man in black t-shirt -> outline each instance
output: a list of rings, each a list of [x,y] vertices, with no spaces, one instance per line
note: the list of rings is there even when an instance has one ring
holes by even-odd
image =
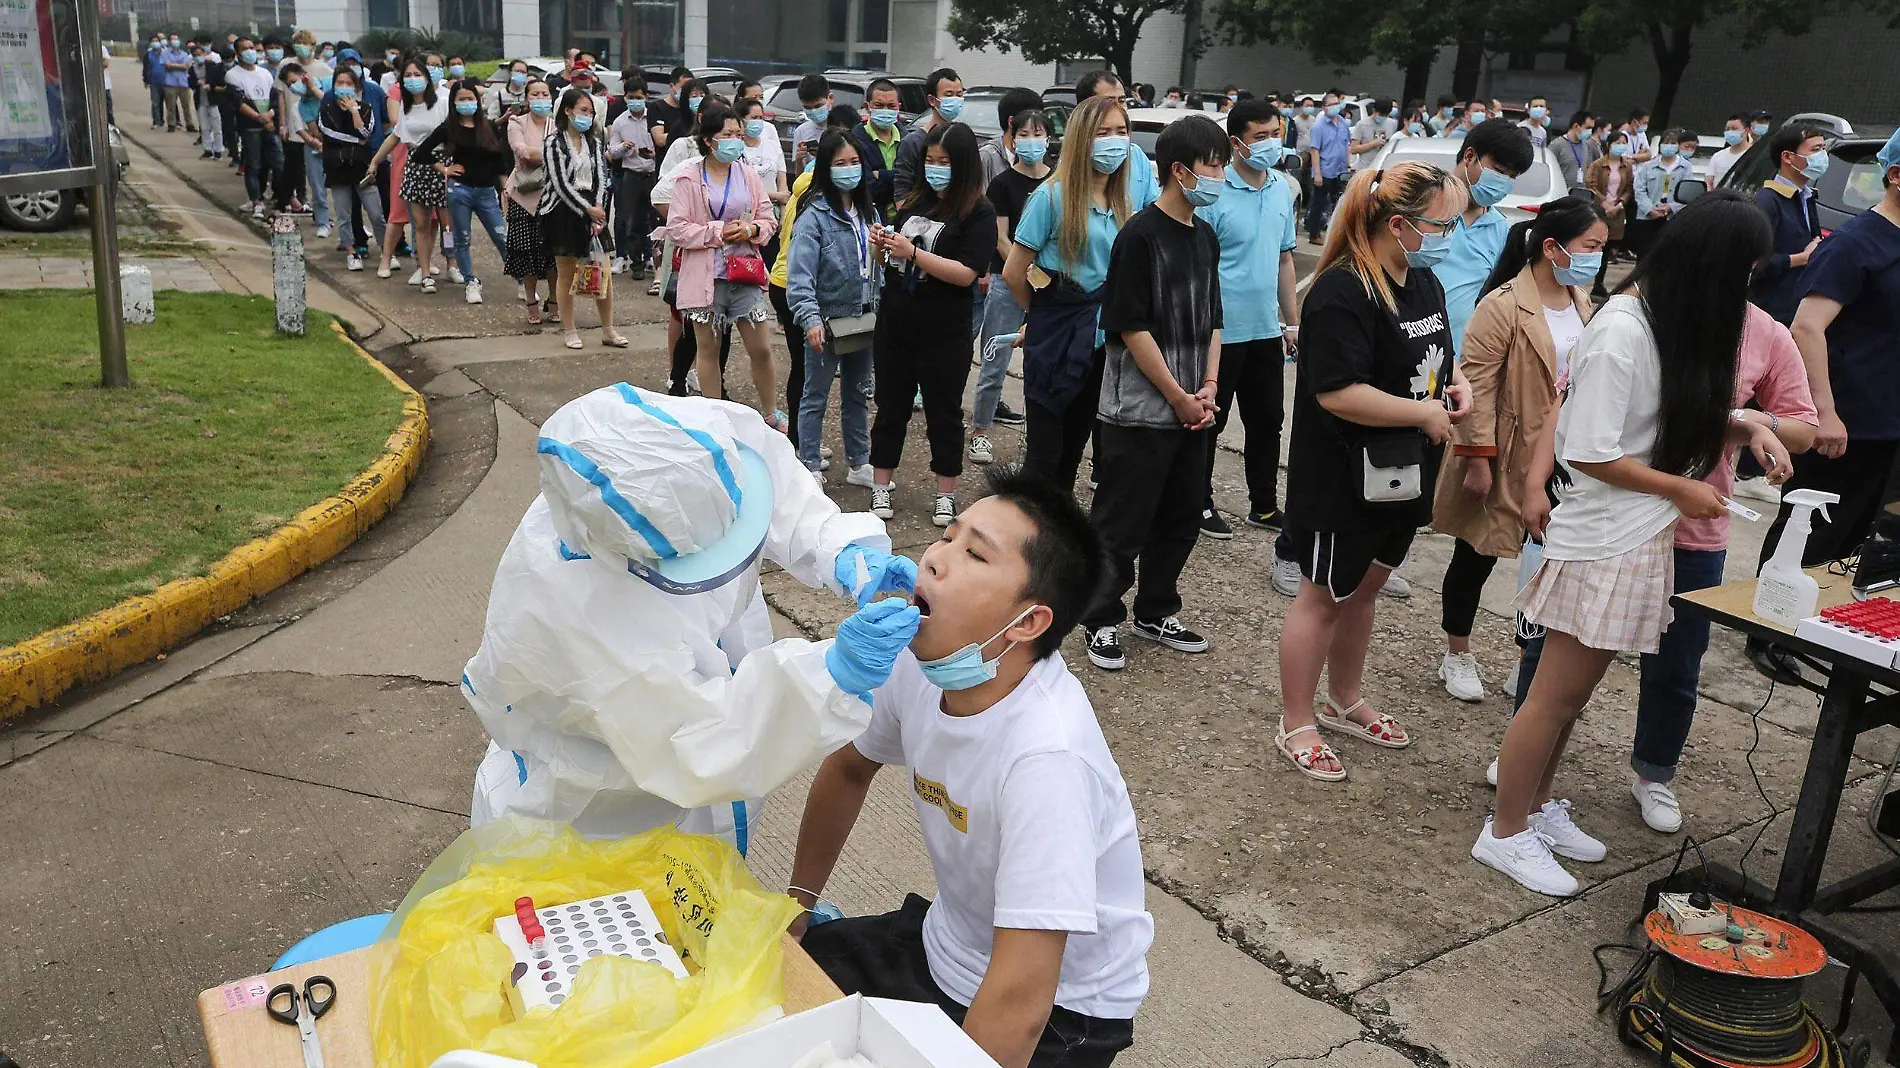
[[[1122,227],[1111,252],[1101,318],[1108,345],[1098,409],[1097,488],[1090,515],[1110,561],[1108,580],[1082,619],[1090,661],[1104,670],[1118,670],[1126,664],[1115,630],[1126,615],[1121,598],[1134,583],[1139,559],[1139,587],[1134,604],[1134,633],[1183,653],[1205,653],[1210,643],[1180,623],[1178,578],[1197,540],[1216,400],[1222,312],[1219,281],[1219,244],[1212,227],[1194,213],[1219,195],[1231,149],[1226,132],[1205,116],[1190,116],[1168,126],[1157,141],[1155,163],[1165,182],[1161,196]]]
[[[655,148],[661,152],[677,137],[688,134],[694,120],[684,98],[686,87],[693,79],[691,69],[682,66],[673,68],[670,73],[668,89],[661,97],[648,103],[648,116],[654,128]]]

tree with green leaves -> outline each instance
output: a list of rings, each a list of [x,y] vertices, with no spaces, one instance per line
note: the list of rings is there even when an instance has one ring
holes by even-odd
[[[1007,53],[1013,45],[1032,63],[1054,63],[1073,58],[1101,56],[1126,84],[1132,84],[1134,47],[1142,27],[1157,13],[1183,10],[1184,0],[954,0],[947,30],[961,49],[992,48]]]
[[[1264,42],[1299,47],[1318,62],[1349,66],[1371,61],[1397,66],[1406,74],[1400,100],[1424,97],[1432,66],[1443,47],[1463,41],[1485,42],[1497,7],[1513,6],[1513,0],[1394,0],[1343,18],[1337,9],[1305,0],[1219,0],[1214,16],[1232,42],[1244,43]],[[1454,91],[1467,96],[1476,91],[1477,69],[1469,71],[1470,86],[1454,86]],[[1526,13],[1533,10],[1529,0],[1516,0]]]

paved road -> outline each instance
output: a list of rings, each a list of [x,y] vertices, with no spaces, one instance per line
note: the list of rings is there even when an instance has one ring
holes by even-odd
[[[0,848],[18,874],[0,885],[0,1042],[26,1066],[204,1060],[189,1001],[197,989],[256,970],[307,929],[393,905],[423,865],[464,826],[480,731],[452,685],[477,642],[494,562],[534,488],[533,427],[568,397],[620,378],[652,386],[662,374],[660,307],[642,295],[625,302],[634,350],[566,352],[552,331],[527,332],[510,300],[469,308],[447,286],[435,297],[356,273],[313,240],[313,303],[343,313],[388,362],[429,394],[437,436],[420,482],[398,511],[349,552],[168,658],[0,734],[0,807],[34,817],[7,822]],[[1645,830],[1624,790],[1635,674],[1619,663],[1584,720],[1563,783],[1584,823],[1610,843],[1611,859],[1584,872],[1586,893],[1561,905],[1523,892],[1468,860],[1469,842],[1491,800],[1482,778],[1509,709],[1500,695],[1472,706],[1449,700],[1436,682],[1438,585],[1450,543],[1426,536],[1408,569],[1418,596],[1381,605],[1370,690],[1422,739],[1405,753],[1344,745],[1353,778],[1331,788],[1300,779],[1269,749],[1278,700],[1275,642],[1287,603],[1267,588],[1269,540],[1244,532],[1231,543],[1202,542],[1183,577],[1190,620],[1214,638],[1214,652],[1195,659],[1132,647],[1128,671],[1102,675],[1070,648],[1135,796],[1157,923],[1153,989],[1124,1065],[1257,1065],[1316,1060],[1350,1066],[1635,1064],[1593,1012],[1590,946],[1620,938],[1646,881],[1665,869],[1681,841]],[[1736,857],[1767,814],[1743,760],[1766,689],[1721,636],[1705,671],[1703,712],[1683,770],[1688,829],[1713,856]],[[231,173],[159,141],[162,159],[139,156],[147,197],[216,249],[213,272],[233,291],[253,278],[259,240],[220,212],[242,199]],[[898,776],[883,775],[835,887],[848,911],[893,908],[904,890],[929,890],[929,871]],[[1756,764],[1777,807],[1791,803],[1815,708],[1783,693],[1767,699]],[[1872,861],[1879,849],[1858,825],[1893,733],[1865,744],[1832,850],[1837,867]],[[847,606],[772,573],[764,581],[781,632],[825,635]],[[932,538],[921,426],[903,465],[893,540],[916,548]],[[783,879],[803,791],[795,782],[774,797],[751,859],[766,883]],[[1487,591],[1476,647],[1493,681],[1510,656],[1507,567]],[[1216,468],[1216,502],[1232,513],[1246,507],[1238,455],[1223,451]],[[1752,870],[1773,868],[1786,819],[1771,823]],[[832,491],[847,508],[866,502],[833,471]],[[1868,917],[1870,934],[1900,939],[1893,917]],[[1730,566],[1750,570],[1757,546],[1738,543]],[[484,236],[477,268],[500,278]],[[1004,458],[1020,454],[1019,435],[998,436]]]

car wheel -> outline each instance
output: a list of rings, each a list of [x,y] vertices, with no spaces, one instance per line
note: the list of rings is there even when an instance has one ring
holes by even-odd
[[[61,229],[70,223],[76,212],[78,196],[73,190],[49,190],[20,194],[9,194],[0,199],[0,225],[13,229],[32,232],[49,232]]]

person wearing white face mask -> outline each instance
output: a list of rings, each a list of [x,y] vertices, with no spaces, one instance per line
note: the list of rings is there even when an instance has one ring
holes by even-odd
[[[815,961],[844,991],[939,1005],[989,1054],[984,1061],[1016,1068],[1106,1068],[1134,1039],[1133,1019],[1150,986],[1145,956],[1153,938],[1153,918],[1144,910],[1139,837],[1125,786],[1085,691],[1057,650],[1101,575],[1099,545],[1079,507],[1065,491],[1021,474],[992,477],[991,491],[922,555],[916,600],[928,613],[873,702],[870,725],[856,740],[825,759],[809,791],[787,892],[809,910],[816,908],[879,769],[890,764],[911,778],[919,826],[931,857],[937,899],[910,894],[899,911],[820,923],[801,916],[791,930]]]
[[[958,73],[949,67],[933,70],[925,79],[926,100],[931,110],[918,120],[905,135],[897,150],[893,184],[896,201],[904,200],[921,177],[926,138],[930,132],[939,126],[957,122],[962,115],[964,104],[964,85]]]
[[[1237,401],[1246,432],[1244,466],[1250,501],[1245,523],[1255,528],[1278,529],[1280,522],[1277,485],[1283,417],[1284,367],[1288,346],[1297,341],[1300,317],[1292,251],[1298,241],[1293,182],[1278,167],[1283,155],[1284,119],[1266,103],[1250,100],[1240,102],[1224,118],[1235,156],[1225,172],[1225,187],[1215,203],[1196,209],[1199,216],[1212,225],[1220,247],[1219,269],[1222,303],[1220,370],[1212,437],[1217,441]],[[1200,526],[1201,535],[1224,540],[1233,534],[1212,503],[1213,452],[1211,448]]]

